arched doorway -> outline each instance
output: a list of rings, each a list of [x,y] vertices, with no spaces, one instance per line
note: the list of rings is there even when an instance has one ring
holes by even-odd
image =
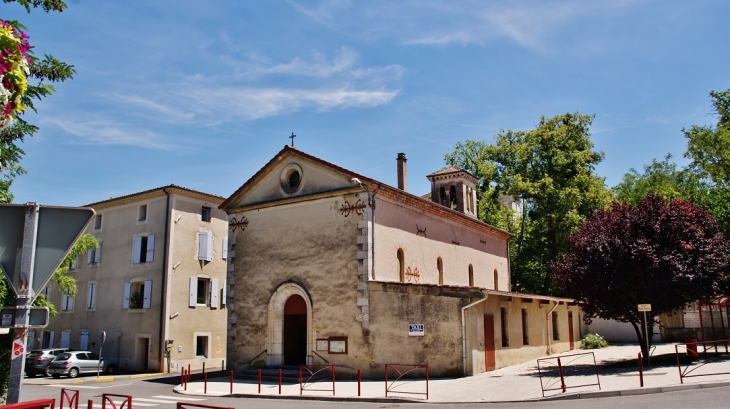
[[[298,294],[294,294],[287,299],[284,309],[284,324],[283,333],[284,365],[301,365],[306,364],[307,346],[307,305],[304,299]]]
[[[310,296],[302,284],[290,281],[279,285],[270,298],[268,308],[266,354],[266,364],[271,367],[286,364],[311,363],[311,358],[308,354],[313,350],[312,329],[312,305]]]

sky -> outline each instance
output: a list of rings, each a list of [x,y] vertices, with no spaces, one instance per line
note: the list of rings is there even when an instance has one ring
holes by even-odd
[[[404,151],[408,160],[408,191],[421,196],[431,190],[426,175],[445,166],[444,154],[452,152],[456,143],[474,139],[490,143],[500,130],[533,130],[541,118],[572,112],[594,115],[590,139],[606,157],[596,170],[611,188],[632,168],[638,169],[670,153],[683,166],[686,143],[681,128],[716,123],[708,92],[730,89],[730,2],[722,1],[434,1],[430,0],[398,1],[232,1],[121,1],[67,0],[68,9],[62,13],[27,12],[18,4],[3,4],[0,18],[24,23],[37,56],[49,54],[76,67],[74,79],[57,85],[57,94],[36,104],[39,113],[25,116],[41,130],[22,144],[26,154],[21,164],[29,172],[14,182],[15,203],[34,202],[47,205],[78,206],[170,184],[228,197],[295,137],[295,148],[390,185],[396,185],[396,155]]]

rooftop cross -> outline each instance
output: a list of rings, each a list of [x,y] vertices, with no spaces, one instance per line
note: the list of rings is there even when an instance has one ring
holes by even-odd
[[[291,141],[291,146],[294,147],[294,138],[297,136],[292,132],[291,136],[287,137],[289,138],[293,141]]]

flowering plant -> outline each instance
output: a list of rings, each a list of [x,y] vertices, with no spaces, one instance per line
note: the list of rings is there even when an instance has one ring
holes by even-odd
[[[28,54],[30,47],[27,34],[7,22],[0,20],[0,129],[4,129],[12,123],[18,113],[22,113],[26,109],[21,103],[21,98],[27,90],[27,77],[30,73],[29,68],[31,60]]]

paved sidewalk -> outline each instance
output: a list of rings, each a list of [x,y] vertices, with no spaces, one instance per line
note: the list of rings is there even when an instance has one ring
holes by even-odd
[[[640,387],[638,368],[606,369],[602,367],[608,363],[636,358],[640,348],[636,345],[619,345],[597,350],[578,350],[554,355],[549,358],[561,357],[567,390],[562,392],[555,359],[541,360],[540,366],[543,370],[543,378],[539,376],[536,360],[469,377],[453,379],[431,379],[428,384],[428,402],[436,403],[453,402],[490,402],[523,401],[546,399],[568,399],[641,394],[707,387],[730,386],[730,359],[714,362],[700,362],[691,366],[685,373],[696,376],[684,378],[684,385],[680,381],[678,366],[651,367],[644,371],[644,387]],[[259,394],[256,382],[235,379],[233,385],[233,395],[244,397],[285,398],[296,398],[330,400],[357,400],[382,402],[404,400],[426,401],[426,380],[410,380],[393,384],[393,392],[389,392],[387,399],[384,380],[362,382],[359,397],[357,381],[336,381],[334,397],[331,382],[321,382],[311,385],[301,396],[299,384],[283,384],[280,396],[278,384],[264,383]],[[180,394],[221,396],[230,394],[230,383],[228,378],[208,379],[206,394],[204,382],[189,382],[186,389],[178,384],[174,390]],[[654,352],[654,356],[675,352],[674,344],[659,344]],[[593,352],[598,369],[598,377],[593,364],[593,356],[587,353]],[[541,384],[550,390],[543,395]],[[682,344],[679,352],[685,352]]]

